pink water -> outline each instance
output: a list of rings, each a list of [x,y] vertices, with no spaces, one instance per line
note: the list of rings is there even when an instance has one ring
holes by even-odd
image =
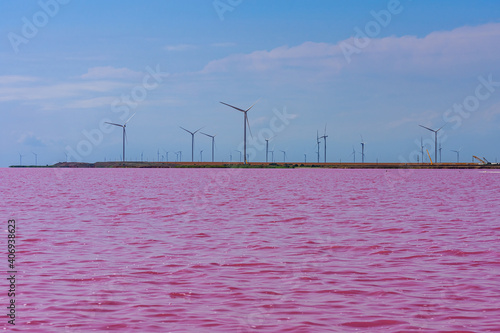
[[[3,317],[0,324],[12,330],[40,332],[89,332],[93,331],[148,332],[500,332],[500,173],[471,170],[297,170],[115,169],[0,169],[1,215],[5,231],[8,218],[17,218],[18,253],[17,322],[14,330]],[[6,306],[6,292],[1,292],[0,301]],[[0,270],[7,270],[6,256]],[[6,236],[0,244],[6,249]]]

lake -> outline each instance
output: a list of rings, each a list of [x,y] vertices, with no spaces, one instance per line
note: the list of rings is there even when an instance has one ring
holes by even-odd
[[[467,170],[212,169],[41,169],[0,169],[1,213],[5,235],[2,242],[5,257],[2,271],[7,272],[7,220],[16,218],[16,324],[13,330],[43,332],[139,331],[148,332],[500,332],[500,173],[493,171]],[[8,307],[6,275],[1,301]],[[1,326],[12,330],[5,315]]]

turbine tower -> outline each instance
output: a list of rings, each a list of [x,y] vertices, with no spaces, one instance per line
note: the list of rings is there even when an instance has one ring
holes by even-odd
[[[328,135],[326,133],[326,128],[327,128],[325,124],[325,132],[323,136],[321,137],[320,138],[320,139],[324,139],[324,163],[326,163],[327,157],[327,141]]]
[[[106,122],[105,123],[116,126],[121,127],[122,127],[123,131],[123,149],[122,160],[124,163],[125,159],[125,150],[126,132],[126,126],[129,121],[134,117],[136,113],[134,113],[123,125],[114,123]]]
[[[274,138],[274,136],[270,138],[267,138],[265,139],[266,143],[266,163],[268,163],[268,156],[269,152],[270,152],[268,148],[269,148],[268,144],[270,140]]]
[[[199,129],[194,132],[192,132],[180,126],[180,128],[189,133],[190,135],[191,133],[192,139],[192,162],[194,162],[194,137],[197,132],[203,128],[201,128]]]
[[[362,135],[361,138],[361,144],[362,150],[361,154],[362,158],[362,163],[364,163],[365,157],[364,151],[365,145],[366,143],[364,141]]]
[[[268,163],[268,157],[269,151],[268,147],[269,149],[268,144],[270,139],[265,139],[266,143],[266,163]]]
[[[200,133],[206,136],[211,138],[212,140],[212,162],[214,162],[214,157],[215,141],[215,136],[217,135],[211,135],[201,132]]]
[[[419,125],[419,126],[432,132],[434,132],[435,136],[435,162],[437,163],[438,145],[437,146],[438,137],[438,133],[444,126],[444,125],[438,129],[436,130],[434,130],[430,128],[426,127],[422,125]]]
[[[246,149],[247,141],[246,137],[247,123],[251,136],[252,134],[251,133],[250,126],[247,114],[248,111],[253,108],[258,101],[252,105],[252,106],[245,110],[239,108],[228,104],[223,102],[219,102],[222,104],[230,107],[234,109],[244,113],[244,155],[245,159],[244,164],[247,164],[247,156]]]
[[[317,143],[316,141],[317,145],[317,163],[320,163],[320,142],[319,131],[317,131]]]
[[[421,136],[421,159],[422,157],[421,163],[424,163],[424,150],[423,139]]]
[[[19,154],[20,162],[19,164],[21,167],[22,163],[22,157],[25,155],[20,155],[22,154],[18,153]]]
[[[356,163],[356,152],[354,146],[353,148],[353,153],[352,151],[353,159],[353,163]]]

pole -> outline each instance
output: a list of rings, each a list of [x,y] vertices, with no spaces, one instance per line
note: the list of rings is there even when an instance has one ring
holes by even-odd
[[[422,157],[421,163],[424,163],[424,158],[423,143],[423,139],[421,136],[421,159]]]
[[[122,160],[124,163],[125,159],[125,145],[126,133],[125,124],[123,127],[123,155],[122,153],[123,158]]]
[[[437,141],[438,131],[435,131],[435,160],[434,160],[437,164],[437,153],[438,155]]]
[[[212,137],[212,162],[214,162],[214,137]]]
[[[325,134],[324,138],[325,142],[324,140],[325,147],[324,156],[324,163],[326,163],[327,155],[327,137]]]
[[[245,161],[244,159],[244,163],[245,165],[247,161],[246,160],[246,123],[247,115],[245,111],[244,114],[244,157]],[[240,153],[240,161],[241,159],[241,151]]]
[[[192,134],[192,162],[194,162],[194,134]]]
[[[266,163],[268,163],[268,144],[269,140],[267,138],[266,140]]]

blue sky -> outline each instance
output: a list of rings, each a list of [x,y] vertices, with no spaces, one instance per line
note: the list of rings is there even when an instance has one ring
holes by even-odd
[[[220,100],[246,109],[260,98],[259,103],[248,113],[254,141],[249,144],[254,162],[265,160],[263,137],[275,135],[269,146],[274,149],[276,162],[284,160],[280,150],[286,150],[288,161],[316,160],[316,131],[322,135],[327,124],[328,161],[352,161],[354,148],[357,162],[361,160],[361,134],[366,142],[366,161],[414,161],[420,152],[420,138],[433,157],[433,135],[417,125],[439,128],[444,125],[441,138],[443,161],[456,161],[456,154],[449,150],[461,148],[460,160],[470,161],[472,155],[484,156],[493,162],[499,156],[500,121],[500,1],[410,1],[256,0],[108,1],[55,0],[25,1],[5,0],[0,2],[0,108],[3,116],[0,125],[0,168],[19,163],[19,154],[23,155],[23,164],[34,164],[36,152],[39,164],[50,164],[67,159],[89,162],[120,159],[122,139],[120,129],[104,127],[103,121],[122,123],[136,112],[127,127],[127,160],[157,160],[157,150],[170,152],[169,159],[175,161],[175,151],[183,151],[183,160],[190,160],[191,138],[179,126],[216,135],[216,160],[238,160],[242,141],[243,115],[223,105]],[[195,160],[210,157],[210,138],[196,134]],[[286,121],[276,122],[277,114],[287,114]],[[151,77],[150,71],[162,73],[158,80]]]

